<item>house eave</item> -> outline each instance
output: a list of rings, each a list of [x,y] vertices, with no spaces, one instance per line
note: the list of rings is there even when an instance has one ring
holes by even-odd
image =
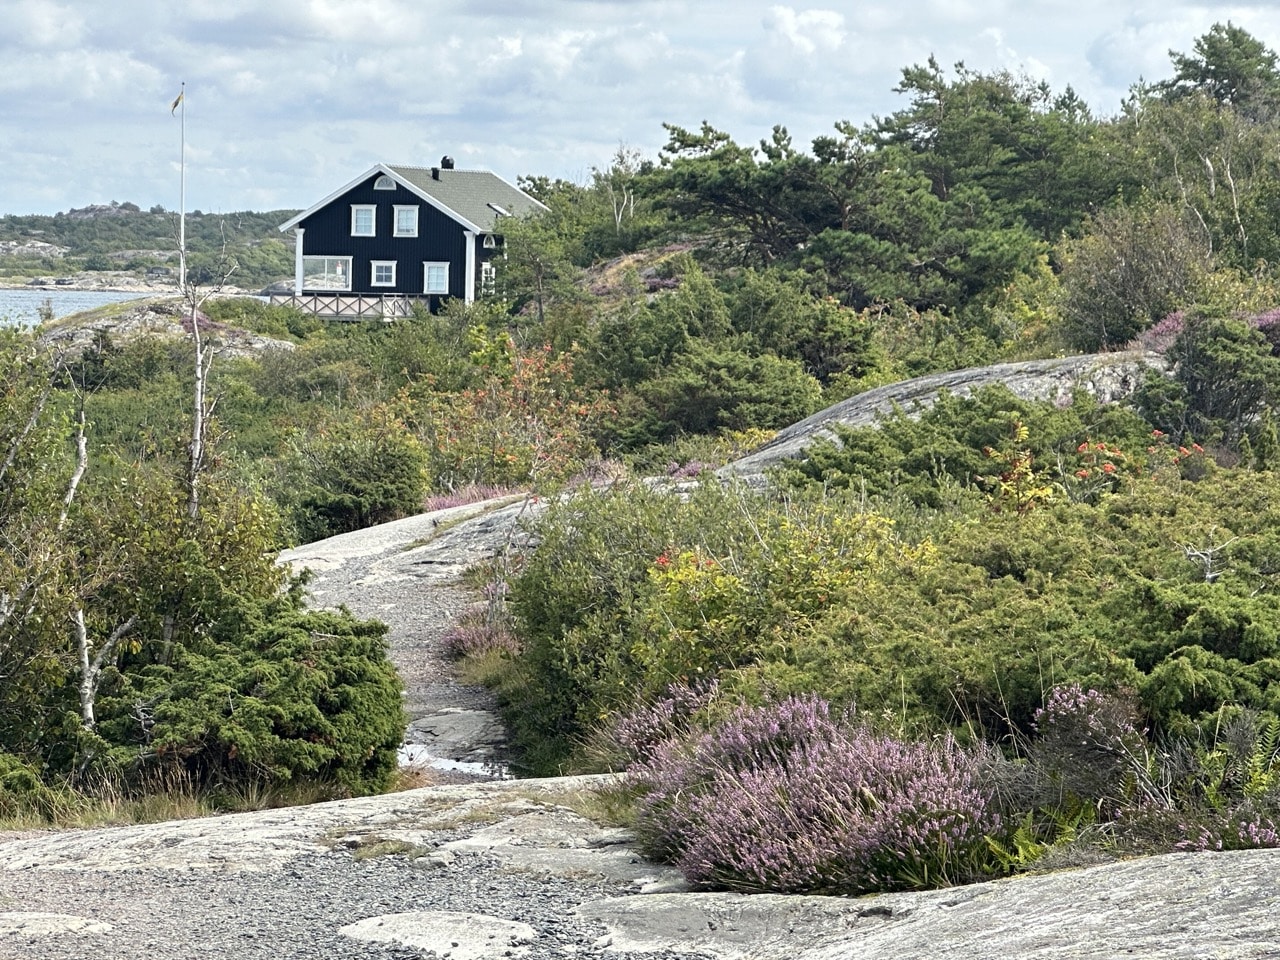
[[[279,226],[278,230],[282,233],[294,228],[317,211],[327,206],[366,180],[376,175],[385,175],[393,179],[396,183],[467,229],[481,235],[493,232],[478,225],[458,213],[440,201],[421,190],[386,164],[378,163],[367,171],[332,193],[321,201],[313,205]],[[546,207],[530,196],[532,201],[545,209]]]

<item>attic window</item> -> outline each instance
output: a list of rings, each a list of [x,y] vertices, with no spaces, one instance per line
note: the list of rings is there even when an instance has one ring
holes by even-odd
[[[491,234],[486,234],[483,239],[483,247],[486,249],[496,249],[497,243],[495,235]]]
[[[397,185],[394,179],[386,175],[381,175],[375,180],[373,189],[378,190],[395,190]]]

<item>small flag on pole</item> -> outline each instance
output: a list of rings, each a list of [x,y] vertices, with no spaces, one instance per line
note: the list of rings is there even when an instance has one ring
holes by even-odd
[[[185,92],[183,89],[171,104],[171,116],[175,114],[178,107],[183,101]]]

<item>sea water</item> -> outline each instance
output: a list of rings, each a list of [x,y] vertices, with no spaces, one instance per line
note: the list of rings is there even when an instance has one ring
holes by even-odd
[[[154,292],[133,292],[63,289],[48,287],[38,288],[0,289],[0,325],[33,325],[41,321],[40,310],[47,303],[55,319],[112,303],[155,296]]]

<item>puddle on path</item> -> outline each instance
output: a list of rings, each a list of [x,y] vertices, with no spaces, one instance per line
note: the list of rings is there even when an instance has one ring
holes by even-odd
[[[492,779],[513,779],[508,765],[495,761],[474,762],[454,760],[433,755],[428,746],[423,744],[402,744],[398,752],[399,763],[400,767],[418,767],[465,774]]]

